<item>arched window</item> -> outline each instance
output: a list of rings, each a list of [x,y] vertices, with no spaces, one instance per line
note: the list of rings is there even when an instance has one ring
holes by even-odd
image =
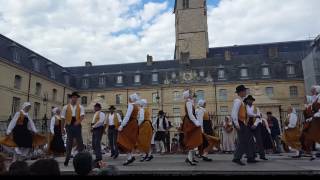
[[[15,89],[21,89],[22,77],[18,75],[15,75],[14,86]]]

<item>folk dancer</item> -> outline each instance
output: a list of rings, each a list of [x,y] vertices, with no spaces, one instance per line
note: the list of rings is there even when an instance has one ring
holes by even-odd
[[[164,154],[166,151],[165,145],[166,137],[166,132],[169,127],[169,123],[165,115],[164,111],[160,110],[162,111],[159,111],[157,120],[155,122],[154,120],[153,126],[155,129],[156,133],[154,138],[156,146],[157,152],[161,154]]]
[[[50,127],[51,137],[53,138],[50,138],[51,140],[49,144],[49,153],[51,153],[55,156],[64,155],[64,154],[66,151],[66,150],[63,138],[63,134],[65,134],[63,125],[61,117],[61,110],[57,107],[56,107],[52,110],[53,116],[51,119]]]
[[[243,85],[241,85],[236,88],[236,92],[238,96],[234,101],[233,106],[232,113],[231,117],[235,128],[236,128],[237,132],[237,141],[236,150],[235,150],[233,162],[239,165],[244,166],[245,164],[241,161],[243,154],[247,153],[247,162],[250,163],[257,163],[256,159],[255,161],[253,145],[254,147],[254,142],[250,127],[248,125],[248,120],[246,106],[243,101],[246,96],[246,94],[247,88]]]
[[[110,113],[107,116],[105,123],[105,128],[108,128],[108,139],[109,145],[111,149],[111,156],[114,159],[118,158],[119,154],[118,145],[117,146],[118,128],[119,128],[122,121],[122,119],[119,113],[116,112],[116,107],[112,105],[109,108]]]
[[[136,93],[129,96],[129,100],[128,109],[126,114],[121,125],[118,130],[119,132],[117,141],[119,149],[126,153],[127,153],[127,161],[122,165],[126,166],[134,162],[136,158],[132,156],[132,153],[136,145],[138,137],[139,126],[138,125],[138,119],[140,107],[137,103],[139,101],[139,97]]]
[[[201,121],[200,122],[203,135],[203,144],[199,147],[199,151],[201,158],[202,156],[203,161],[211,162],[213,160],[207,157],[209,152],[213,149],[214,146],[218,148],[219,148],[220,142],[219,138],[213,136],[214,134],[213,129],[212,122],[210,119],[209,112],[206,111],[206,101],[202,100],[199,100],[198,104],[199,108],[197,108],[196,113],[197,120]]]
[[[80,96],[77,92],[73,92],[69,97],[70,98],[70,102],[68,105],[64,106],[62,112],[61,117],[64,121],[65,127],[67,133],[66,154],[66,158],[64,164],[64,166],[68,166],[69,161],[71,157],[71,153],[74,143],[74,139],[76,140],[78,152],[82,152],[84,149],[82,134],[82,128],[81,124],[84,119],[85,113],[83,106],[78,103],[78,98],[80,98]]]
[[[10,122],[6,132],[6,136],[4,139],[0,140],[0,144],[5,145],[3,146],[11,147],[15,148],[14,160],[12,161],[21,160],[25,160],[29,158],[28,156],[31,151],[32,148],[36,148],[40,146],[44,145],[48,142],[45,136],[39,135],[37,130],[32,119],[30,118],[29,113],[29,112],[31,108],[31,103],[27,102],[25,102],[22,106],[21,110],[15,114],[13,118]]]
[[[95,161],[98,166],[100,162],[101,160],[102,162],[101,144],[101,140],[103,135],[104,129],[105,114],[102,112],[101,111],[101,104],[97,103],[94,105],[94,109],[95,113],[91,124],[92,138],[92,146],[96,157]]]
[[[150,111],[147,107],[147,100],[145,99],[143,99],[139,101],[140,109],[138,122],[139,124],[139,133],[137,145],[137,148],[140,152],[145,154],[140,161],[142,162],[145,161],[150,161],[153,159],[151,147],[151,143],[153,134],[153,128],[152,124]]]
[[[248,125],[250,128],[252,132],[255,139],[255,146],[257,149],[257,153],[258,151],[261,160],[268,160],[265,156],[265,151],[262,136],[263,125],[262,124],[262,119],[260,111],[257,107],[253,105],[253,102],[256,100],[252,97],[254,96],[249,95],[244,99],[244,103],[246,104],[247,115],[248,119]]]
[[[274,154],[278,154],[282,152],[281,143],[281,134],[280,127],[278,119],[273,116],[272,113],[273,112],[267,112],[267,119],[268,127],[270,128],[272,140],[272,143],[275,144]]]
[[[295,158],[300,158],[301,156],[301,146],[300,137],[301,133],[298,122],[298,117],[295,108],[294,108],[290,106],[288,108],[288,113],[287,117],[285,121],[285,128],[284,133],[282,137],[282,139],[285,144],[286,145],[290,147],[294,150],[296,151],[296,155],[292,157]]]
[[[231,118],[230,116],[226,116],[224,121],[223,124],[223,140],[222,147],[224,152],[226,153],[230,153],[234,152],[235,148],[235,131],[232,123]]]
[[[192,98],[192,94],[190,90],[188,90],[183,93],[183,96],[185,100],[185,115],[183,119],[182,129],[181,129],[183,133],[183,140],[184,148],[188,151],[188,155],[186,160],[184,161],[188,164],[192,166],[195,166],[197,162],[194,157],[196,148],[200,146],[203,142],[203,138],[202,133],[201,126],[200,122],[196,119],[195,111],[194,102]]]

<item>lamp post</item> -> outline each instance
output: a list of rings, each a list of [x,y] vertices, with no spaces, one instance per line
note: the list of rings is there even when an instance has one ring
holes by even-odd
[[[42,120],[42,132],[45,132],[47,129],[47,118],[48,120],[47,115],[47,109],[48,99],[49,101],[48,97],[48,93],[44,93],[43,99],[43,103],[45,107],[45,112],[44,116]]]

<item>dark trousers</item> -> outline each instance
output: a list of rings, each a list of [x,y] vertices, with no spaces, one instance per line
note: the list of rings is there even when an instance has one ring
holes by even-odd
[[[74,126],[76,125],[67,125],[66,129],[67,133],[67,137],[66,154],[66,161],[69,161],[71,156],[71,152],[73,147],[73,141],[75,138],[77,145],[77,149],[80,153],[81,152],[85,149],[84,148],[82,134],[82,126],[80,125]]]
[[[92,138],[92,146],[96,156],[96,160],[99,161],[103,160],[102,159],[101,146],[101,140],[103,135],[103,131],[104,129],[102,126],[94,129],[93,128],[92,135],[93,133]]]
[[[243,155],[246,154],[249,161],[250,160],[254,159],[254,142],[252,133],[250,128],[242,123],[243,122],[239,122],[240,128],[240,130],[237,130],[237,138],[236,149],[234,155],[234,160],[241,160]]]
[[[260,158],[264,158],[265,156],[265,152],[264,145],[262,137],[262,125],[260,124],[251,132],[253,132],[253,136],[254,136],[256,141],[255,144],[256,152],[258,152],[260,156]]]
[[[272,139],[276,146],[276,151],[274,151],[278,153],[282,152],[281,144],[281,140],[279,136],[277,135],[272,135]]]
[[[108,131],[108,137],[109,145],[111,149],[111,155],[115,155],[119,153],[118,146],[117,147],[117,142],[118,130],[114,127],[116,126],[109,126]]]

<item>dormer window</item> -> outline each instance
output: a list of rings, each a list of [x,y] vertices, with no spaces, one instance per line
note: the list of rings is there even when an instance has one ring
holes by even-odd
[[[134,82],[135,84],[139,84],[141,81],[141,75],[140,74],[136,74],[134,77]]]
[[[223,69],[219,69],[218,72],[218,79],[225,79],[225,70]]]
[[[50,78],[55,79],[55,72],[52,67],[48,67],[49,75],[50,73]]]
[[[227,50],[224,52],[224,56],[226,61],[230,61],[232,58],[231,51]]]
[[[172,80],[173,79],[176,79],[176,73],[174,71],[171,75]]]
[[[270,76],[270,71],[269,67],[262,67],[262,75],[263,77],[267,77]]]
[[[64,80],[67,85],[70,85],[70,76],[68,75],[64,75]]]
[[[291,76],[295,75],[296,71],[295,73],[295,68],[294,64],[288,63],[287,66],[287,75]]]
[[[100,76],[99,79],[99,87],[105,87],[106,77],[104,76]]]
[[[158,73],[153,73],[152,76],[152,82],[155,82],[153,83],[158,82]]]
[[[37,55],[32,55],[30,56],[32,63],[34,72],[35,71],[40,72],[40,66],[39,61],[36,56]]]
[[[20,57],[18,51],[18,47],[14,42],[11,46],[10,44],[10,47],[9,47],[12,54],[12,60],[16,63],[20,63]]]
[[[278,48],[276,47],[270,47],[269,50],[268,54],[270,59],[273,59],[278,58],[279,54],[278,56],[279,52],[278,54]]]
[[[123,76],[122,75],[118,75],[117,78],[117,84],[123,84]]]
[[[205,77],[205,74],[203,70],[202,69],[199,73],[199,75],[201,78]]]
[[[87,89],[89,86],[89,79],[88,78],[84,78],[83,80],[82,78],[82,88]]]
[[[241,68],[240,74],[241,78],[247,78],[248,76],[248,69],[246,68]]]

